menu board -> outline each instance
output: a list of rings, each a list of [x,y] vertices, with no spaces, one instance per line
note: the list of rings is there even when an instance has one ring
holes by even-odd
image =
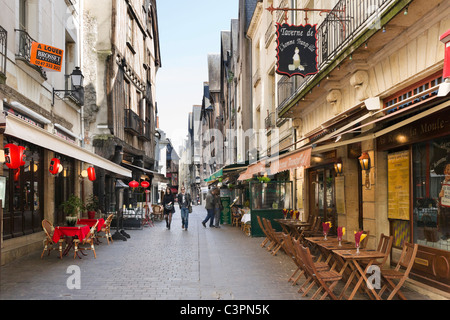
[[[393,219],[410,220],[410,161],[409,150],[388,154],[388,218]]]
[[[346,213],[345,206],[345,183],[344,176],[337,176],[335,179],[336,200],[336,210],[338,214],[344,214]]]
[[[221,223],[230,224],[231,224],[231,216],[230,207],[231,201],[230,197],[220,197],[220,200],[222,204],[223,208],[221,212],[221,218],[220,216]]]

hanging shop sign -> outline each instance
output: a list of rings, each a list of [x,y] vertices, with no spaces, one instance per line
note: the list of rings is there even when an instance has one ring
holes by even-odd
[[[283,75],[290,77],[294,75],[300,75],[303,77],[315,74],[318,72],[317,54],[317,25],[313,25],[309,24],[297,26],[286,24],[281,24],[277,23],[277,73]]]
[[[41,43],[33,42],[31,48],[30,63],[41,67],[48,71],[53,71],[60,72],[62,66],[63,56],[64,50],[60,49],[46,45]]]

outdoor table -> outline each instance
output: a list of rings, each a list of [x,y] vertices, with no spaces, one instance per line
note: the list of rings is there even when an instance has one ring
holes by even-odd
[[[307,226],[311,226],[311,224],[307,222],[305,222],[295,219],[274,219],[274,221],[280,224],[284,232],[293,236],[298,236],[302,235],[300,229]]]
[[[343,240],[340,246],[337,237],[328,237],[326,241],[323,237],[308,237],[304,239],[317,247],[320,252],[320,255],[317,261],[321,261],[323,255],[326,259],[326,261],[328,264],[332,257],[332,250],[342,250],[351,249],[355,248],[355,244],[351,242]],[[332,271],[336,265],[336,261],[332,267]]]
[[[102,218],[98,219],[78,219],[77,222],[78,225],[86,225],[90,227],[88,228],[92,228],[95,224],[98,220],[98,222],[96,230],[98,232],[100,232],[105,222],[106,221]]]
[[[341,271],[342,273],[349,264],[352,269],[352,272],[345,285],[340,296],[341,300],[344,296],[345,292],[348,288],[353,280],[354,277],[359,277],[358,281],[353,290],[351,294],[348,298],[348,300],[352,300],[361,285],[363,280],[367,282],[366,272],[375,260],[385,257],[385,253],[380,252],[373,250],[369,250],[361,249],[358,254],[356,249],[351,250],[333,250],[333,253],[345,261],[345,263]],[[373,287],[372,288],[368,288],[364,291],[370,290],[374,298],[381,301],[381,297],[377,293]],[[364,271],[358,262],[362,260],[369,261]]]
[[[55,230],[52,239],[55,243],[57,243],[61,237],[66,237],[72,239],[77,236],[80,241],[81,241],[88,235],[90,231],[90,227],[86,225],[82,226],[68,227],[55,227]],[[63,254],[65,256],[73,245],[73,241],[69,241],[68,245]]]

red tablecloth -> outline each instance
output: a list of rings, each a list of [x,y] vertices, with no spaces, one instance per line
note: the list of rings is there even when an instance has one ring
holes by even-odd
[[[78,225],[86,225],[90,228],[95,225],[95,224],[98,220],[97,231],[98,232],[100,232],[103,225],[104,225],[105,221],[103,218],[99,218],[101,219],[78,219],[77,222]]]
[[[58,242],[61,237],[66,236],[75,237],[73,236],[78,236],[78,238],[81,241],[87,236],[90,230],[89,226],[82,226],[80,227],[56,227],[52,238],[53,242]]]

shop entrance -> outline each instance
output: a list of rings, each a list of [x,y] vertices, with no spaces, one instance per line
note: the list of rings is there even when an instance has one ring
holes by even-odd
[[[309,202],[310,214],[321,217],[323,222],[327,221],[331,221],[332,225],[331,232],[336,233],[336,225],[337,219],[336,214],[335,191],[335,172],[333,166],[331,165],[319,168],[315,168],[309,171]]]

